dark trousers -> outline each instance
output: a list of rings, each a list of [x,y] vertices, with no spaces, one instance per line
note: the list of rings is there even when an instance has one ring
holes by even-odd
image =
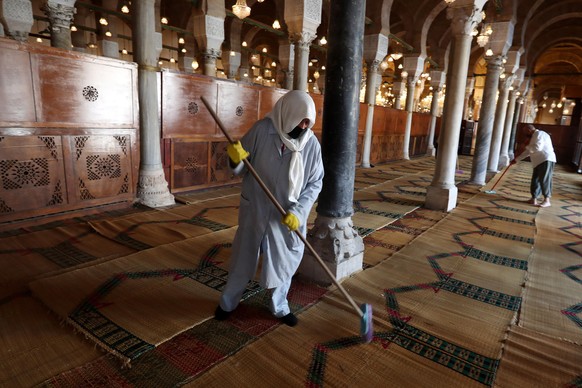
[[[530,188],[530,192],[533,198],[538,198],[542,193],[545,198],[550,198],[552,193],[552,179],[555,162],[546,161],[533,168],[533,171]]]

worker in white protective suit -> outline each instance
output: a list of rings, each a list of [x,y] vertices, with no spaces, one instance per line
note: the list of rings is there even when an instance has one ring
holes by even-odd
[[[541,207],[547,207],[551,206],[550,200],[552,193],[552,183],[554,167],[557,160],[550,135],[543,131],[536,129],[532,124],[528,124],[524,129],[526,135],[528,139],[527,145],[523,151],[517,155],[509,164],[513,165],[529,156],[533,166],[533,170],[530,185],[531,198],[528,203]],[[544,200],[538,204],[538,198],[542,193]]]
[[[238,229],[234,239],[228,280],[215,313],[216,320],[226,320],[238,305],[249,281],[254,278],[262,254],[261,286],[271,290],[270,310],[273,314],[289,326],[297,325],[297,318],[290,310],[287,299],[292,277],[298,268],[304,252],[304,245],[294,231],[298,230],[305,236],[308,215],[321,190],[324,173],[320,144],[311,130],[316,120],[315,103],[305,91],[290,91],[277,101],[271,112],[257,122],[240,141],[227,145],[227,151],[235,174],[243,174],[238,225]],[[284,217],[280,213],[251,174],[246,170],[243,161],[246,157],[286,213]]]

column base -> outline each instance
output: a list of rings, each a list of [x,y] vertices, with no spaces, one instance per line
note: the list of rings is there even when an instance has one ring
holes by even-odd
[[[432,156],[432,157],[436,156],[436,149],[433,147],[429,146],[427,149],[426,156]]]
[[[339,281],[353,274],[362,270],[363,266],[364,245],[363,240],[353,228],[353,224],[351,217],[341,218],[331,218],[318,215],[315,221],[315,226],[308,234],[308,241],[319,255],[336,279]],[[333,282],[317,260],[306,248],[305,254],[298,270],[300,277],[307,279],[321,285],[331,285]]]
[[[448,188],[430,186],[427,188],[427,192],[425,206],[427,209],[434,210],[442,210],[447,212],[455,208],[457,203],[458,190],[456,186]]]
[[[149,171],[141,170],[139,173],[139,181],[137,187],[137,198],[138,202],[146,206],[154,208],[173,205],[175,204],[174,196],[169,191],[167,182],[166,182],[163,170],[161,168]]]

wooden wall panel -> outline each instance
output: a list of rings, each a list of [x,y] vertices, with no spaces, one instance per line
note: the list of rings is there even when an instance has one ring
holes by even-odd
[[[212,105],[215,111],[217,106],[217,83],[209,77],[163,71],[161,84],[162,92],[161,110],[162,138],[186,137],[199,135],[214,136],[217,130],[217,126],[211,115],[207,110],[199,96],[203,96]]]
[[[47,54],[31,52],[32,71],[35,87],[37,117],[39,122],[63,123],[102,126],[134,126],[135,113],[134,108],[134,72],[130,63],[110,60],[111,66],[102,60],[92,61],[89,56],[82,56],[74,57]]]
[[[313,99],[315,104],[316,114],[316,120],[315,125],[311,128],[318,136],[319,139],[321,139],[322,128],[323,118],[323,108],[324,100],[323,95],[319,94],[309,94]]]
[[[32,78],[30,70],[30,56],[28,52],[16,48],[11,45],[4,45],[0,40],[0,122],[34,122],[36,119],[33,91]]]
[[[424,136],[428,135],[430,126],[431,115],[422,113],[413,113],[411,132],[411,136]]]
[[[242,137],[254,124],[259,118],[259,88],[238,84],[222,82],[218,84],[218,95],[217,112],[218,116],[231,136],[236,139]],[[220,129],[217,129],[217,135],[221,135]]]
[[[260,88],[260,101],[259,112],[258,117],[260,118],[265,117],[266,114],[270,112],[277,101],[284,95],[289,91],[284,89]]]
[[[63,149],[60,136],[0,136],[0,221],[16,218],[18,213],[40,208],[54,208],[68,204],[63,156]]]
[[[365,132],[366,120],[368,108],[367,104],[360,103],[359,106],[360,108],[358,122],[358,133],[363,135]]]
[[[67,185],[71,198],[80,203],[107,198],[125,198],[132,197],[135,190],[132,175],[132,153],[130,136],[126,135],[84,135],[68,137],[70,151],[69,156],[71,163],[67,164],[69,169],[67,176],[71,178]]]

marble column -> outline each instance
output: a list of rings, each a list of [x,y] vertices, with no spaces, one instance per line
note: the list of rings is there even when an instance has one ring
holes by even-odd
[[[363,141],[363,146],[361,167],[366,168],[371,168],[370,157],[372,139],[373,121],[376,95],[378,88],[378,70],[380,61],[375,60],[367,64],[366,94],[365,101],[367,105],[367,111],[365,129]]]
[[[427,156],[436,156],[436,150],[434,146],[434,139],[436,127],[436,123],[439,111],[439,99],[440,93],[445,82],[445,78],[446,74],[442,71],[431,71],[430,73],[431,79],[430,83],[433,89],[432,93],[431,112],[430,110],[431,117],[428,140],[427,152]]]
[[[216,63],[218,58],[221,57],[221,46],[224,40],[224,23],[226,14],[224,9],[218,10],[210,8],[213,14],[197,14],[193,16],[194,36],[198,44],[203,62],[203,74],[210,76],[216,76]]]
[[[362,269],[364,245],[362,239],[353,227],[353,201],[357,138],[357,132],[359,117],[359,98],[363,56],[363,46],[365,2],[349,0],[336,0],[330,3],[329,36],[326,70],[326,83],[323,112],[322,151],[325,173],[322,191],[319,196],[315,225],[309,234],[310,241],[336,278],[341,280]],[[301,274],[318,282],[330,284],[329,278],[314,259],[306,254],[300,268]]]
[[[479,119],[479,123],[471,174],[470,183],[477,185],[483,186],[486,182],[487,164],[490,151],[496,104],[497,93],[499,81],[499,77],[503,68],[503,57],[499,55],[488,58],[487,65],[487,73],[485,82]]]
[[[0,3],[0,20],[6,29],[4,32],[11,38],[20,42],[26,42],[34,22],[31,0],[2,0]]]
[[[406,81],[407,87],[407,93],[406,98],[405,109],[407,113],[404,136],[403,145],[403,160],[410,160],[409,150],[410,152],[410,138],[411,134],[412,120],[414,109],[413,103],[416,84],[417,78],[409,76]]]
[[[388,48],[388,36],[381,34],[373,34],[364,36],[364,58],[367,64],[366,91],[365,101],[368,106],[366,118],[365,130],[362,148],[362,158],[361,167],[366,168],[371,168],[370,159],[373,126],[374,110],[376,102],[376,96],[381,79],[381,77],[378,72],[380,64],[386,55]]]
[[[282,71],[284,75],[284,85],[285,89],[292,90],[294,82],[294,74],[295,52],[295,46],[292,44],[279,44],[279,60]]]
[[[133,20],[133,47],[134,59],[138,65],[138,87],[140,126],[140,163],[137,193],[137,198],[140,203],[150,207],[161,207],[175,204],[174,196],[170,194],[162,165],[160,143],[161,133],[159,115],[157,79],[159,70],[158,65],[159,55],[162,48],[161,33],[155,32],[156,20],[154,4],[156,0],[141,0],[134,2],[132,6]]]
[[[428,209],[449,211],[456,207],[458,190],[455,184],[455,177],[457,154],[461,123],[463,118],[464,98],[471,46],[472,37],[471,33],[475,27],[481,20],[481,10],[486,0],[477,0],[469,2],[455,2],[448,5],[447,16],[451,21],[451,26],[453,37],[451,60],[447,76],[447,86],[446,105],[441,123],[441,132],[439,138],[439,147],[433,180],[427,188],[427,193],[425,205]]]
[[[410,140],[413,114],[416,105],[415,102],[416,88],[417,82],[424,70],[425,55],[406,55],[403,60],[404,64],[404,70],[408,74],[406,82],[407,82],[407,95],[405,108],[407,112],[407,116],[405,129],[403,149],[403,159],[407,160],[410,159]]]
[[[72,43],[70,27],[76,11],[74,6],[75,0],[58,1],[56,0],[43,1],[41,8],[49,18],[50,29],[51,33],[51,46],[68,50],[72,49]]]
[[[296,33],[290,35],[291,42],[294,44],[294,51],[295,55],[294,62],[294,68],[293,89],[307,91],[308,89],[308,75],[309,53],[309,49],[311,42],[315,39],[316,35],[306,32]]]
[[[223,53],[222,58],[223,67],[227,78],[232,79],[236,79],[237,77],[239,68],[241,64],[241,53],[233,51],[227,51]]]
[[[309,48],[312,41],[316,38],[317,30],[321,22],[322,4],[322,0],[296,0],[292,1],[285,1],[284,8],[284,19],[288,29],[289,40],[294,46],[294,61],[293,84],[293,89],[307,91],[308,87],[308,76]]]
[[[509,89],[513,81],[513,77],[509,76],[501,80],[499,86],[499,93],[495,113],[493,129],[491,139],[491,145],[488,157],[488,164],[487,171],[493,173],[497,173],[499,165],[499,157],[500,155],[506,116],[507,112]]]
[[[395,81],[393,84],[393,92],[395,97],[394,104],[393,108],[396,109],[400,110],[401,108],[401,101],[402,91],[405,87],[405,82],[401,81]]]
[[[515,90],[510,90],[509,95],[509,101],[507,107],[507,111],[504,124],[503,136],[501,146],[501,148],[498,165],[498,170],[501,170],[508,165],[511,159],[509,157],[509,147],[511,135],[513,119],[516,105],[517,93]]]
[[[517,98],[516,103],[515,113],[514,113],[512,122],[511,126],[510,137],[508,148],[508,156],[509,162],[515,158],[515,144],[517,124],[518,124],[524,102],[524,98],[520,96]]]

